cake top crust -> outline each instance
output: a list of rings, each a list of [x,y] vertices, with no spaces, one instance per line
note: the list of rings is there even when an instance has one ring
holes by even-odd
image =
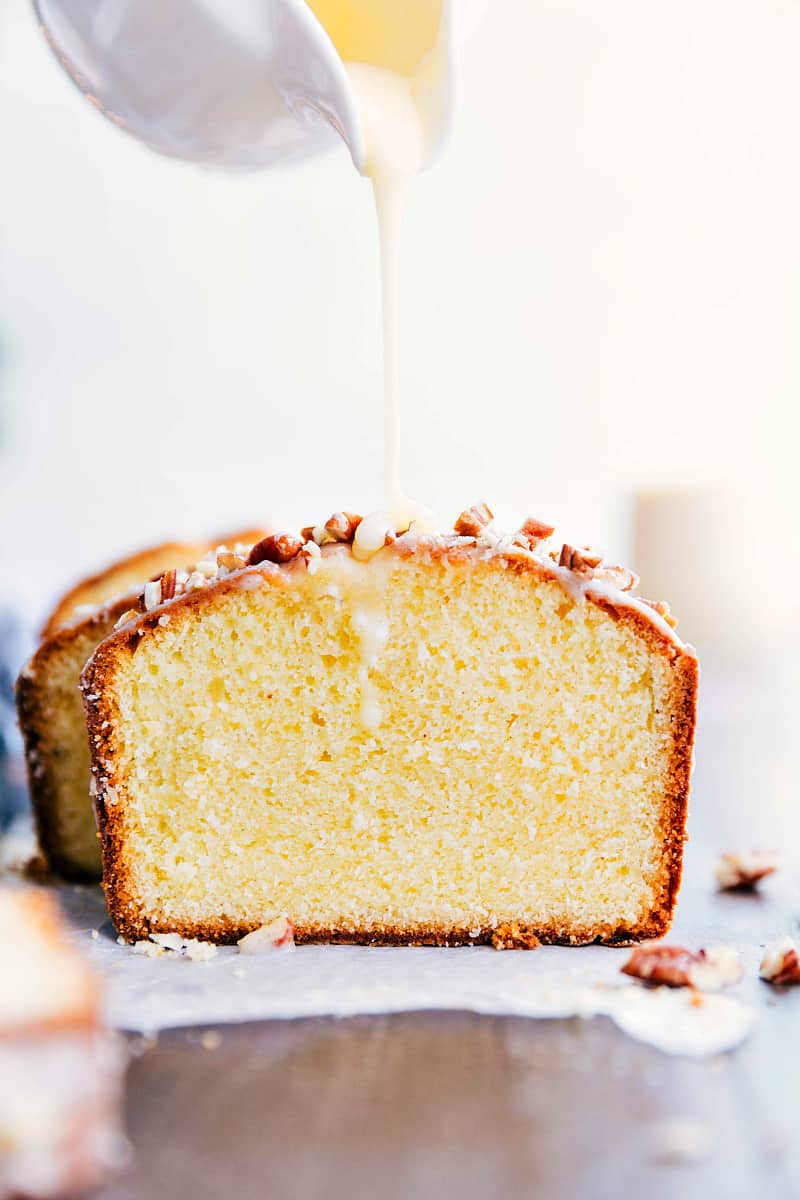
[[[540,577],[555,580],[575,602],[590,600],[612,610],[631,609],[647,621],[676,650],[694,655],[693,649],[676,634],[676,620],[665,601],[652,601],[632,594],[639,581],[633,570],[606,562],[592,549],[554,541],[554,526],[530,516],[511,534],[496,528],[492,512],[484,502],[464,509],[449,532],[417,534],[413,524],[407,530],[387,531],[383,545],[366,553],[359,547],[357,534],[363,518],[350,512],[337,511],[323,524],[307,526],[296,532],[282,531],[269,534],[253,545],[219,546],[186,570],[168,570],[148,582],[119,617],[116,628],[121,629],[193,592],[209,589],[232,576],[241,577],[242,586],[258,586],[258,580],[277,572],[290,579],[298,572],[318,573],[329,559],[362,563],[389,556],[411,557],[460,563],[495,560],[499,565],[533,568]]]

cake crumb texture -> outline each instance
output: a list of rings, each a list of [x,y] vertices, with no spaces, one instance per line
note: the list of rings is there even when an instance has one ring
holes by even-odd
[[[661,935],[668,927],[680,878],[697,678],[695,655],[628,606],[572,592],[532,559],[485,556],[463,546],[438,553],[387,550],[366,565],[339,549],[315,572],[266,564],[171,602],[167,626],[150,613],[103,642],[84,674],[108,901],[117,929],[132,940],[160,931],[233,942],[281,911],[295,926],[296,940],[421,943],[498,942],[511,946],[550,942],[622,942]]]

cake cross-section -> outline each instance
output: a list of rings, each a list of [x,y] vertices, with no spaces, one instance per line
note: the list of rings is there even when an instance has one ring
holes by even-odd
[[[279,914],[290,917],[297,939],[396,944],[498,943],[525,946],[541,941],[621,943],[659,936],[669,927],[680,880],[699,673],[695,653],[676,635],[667,611],[631,595],[632,576],[570,547],[552,553],[543,539],[551,529],[537,522],[510,538],[479,526],[470,534],[397,537],[367,561],[356,560],[350,542],[304,532],[289,558],[262,545],[248,564],[138,613],[99,645],[82,676],[109,911],[120,933],[136,940],[157,931],[231,942]]]

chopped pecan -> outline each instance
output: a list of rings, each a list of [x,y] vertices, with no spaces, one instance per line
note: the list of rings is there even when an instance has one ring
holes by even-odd
[[[715,875],[720,890],[753,890],[762,879],[774,873],[780,867],[780,859],[776,853],[768,851],[752,851],[743,853],[725,852],[720,858],[715,867]]]
[[[674,987],[689,986],[690,981],[689,976],[690,969],[698,960],[697,955],[691,951],[681,947],[654,944],[636,948],[621,969],[622,973],[645,981]]]
[[[525,520],[515,536],[514,540],[519,539],[532,550],[541,542],[554,534],[554,527],[542,522],[535,518],[530,517]]]
[[[459,515],[454,524],[454,530],[459,536],[477,537],[481,532],[493,519],[493,513],[485,502],[481,502],[465,510]]]
[[[636,948],[621,969],[623,973],[648,983],[665,985],[669,987],[691,987],[706,990],[714,990],[739,981],[742,976],[742,968],[736,952],[726,946],[694,952],[685,948],[657,943]]]
[[[602,563],[602,556],[592,551],[587,547],[578,549],[564,542],[558,561],[560,566],[566,567],[578,573],[586,574],[590,573]]]
[[[360,515],[347,512],[335,512],[324,525],[326,531],[335,541],[347,543],[353,541],[356,531],[362,520]]]
[[[671,612],[669,604],[665,601],[656,601],[644,600],[643,602],[657,612],[666,622],[673,629],[677,627],[678,622],[678,618]]]
[[[248,559],[248,565],[257,565],[265,561],[277,564],[287,563],[296,557],[303,547],[303,543],[299,537],[289,533],[280,533],[267,536],[251,548]]]
[[[639,579],[635,573],[625,567],[602,564],[593,570],[593,577],[598,580],[609,582],[622,591],[630,591],[638,585]]]
[[[162,600],[168,600],[174,598],[176,593],[177,573],[176,569],[171,569],[164,572],[161,578],[161,596]]]
[[[759,974],[761,979],[776,985],[800,984],[800,957],[797,946],[791,939],[787,939],[767,949],[761,962]]]
[[[247,560],[244,556],[231,552],[225,551],[219,553],[217,557],[218,565],[229,571],[241,569],[247,565]]]

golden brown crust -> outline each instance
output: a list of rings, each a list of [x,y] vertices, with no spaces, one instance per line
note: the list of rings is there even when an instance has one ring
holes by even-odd
[[[79,581],[62,596],[45,623],[40,636],[46,639],[73,617],[75,610],[85,605],[98,605],[119,595],[133,586],[144,582],[157,572],[170,567],[183,566],[199,559],[213,546],[240,543],[250,545],[260,540],[268,530],[262,528],[235,531],[199,542],[168,542],[144,549],[115,561],[102,570]]]
[[[699,664],[693,649],[683,646],[677,649],[657,626],[652,624],[645,613],[624,604],[616,606],[605,597],[593,601],[617,619],[627,624],[650,645],[651,649],[669,659],[673,673],[670,698],[673,716],[674,734],[667,771],[666,808],[665,824],[662,833],[664,848],[662,871],[659,882],[660,900],[652,915],[652,931],[641,935],[641,939],[663,936],[670,928],[682,877],[684,845],[687,839],[686,827],[695,734],[699,680]]]
[[[577,928],[571,922],[521,926],[520,937],[509,934],[508,945],[531,946],[534,938],[543,943],[580,945],[594,942],[622,946],[662,936],[670,926],[680,885],[697,702],[698,664],[694,651],[680,641],[666,622],[628,595],[589,583],[581,588],[586,599],[629,627],[672,669],[671,698],[674,734],[667,772],[666,815],[661,833],[664,849],[657,886],[658,901],[644,919],[634,926]],[[92,750],[96,812],[102,845],[104,885],[109,912],[117,931],[130,940],[145,938],[152,932],[178,932],[181,936],[232,944],[254,928],[222,920],[194,923],[171,922],[168,928],[141,911],[132,886],[125,848],[123,804],[109,802],[109,797],[124,796],[124,782],[115,775],[117,713],[112,684],[114,675],[159,620],[165,606],[138,617],[101,643],[83,673],[82,687]],[[362,929],[295,924],[295,938],[298,943],[319,941],[382,945],[458,945],[491,943],[496,931],[490,927],[472,931],[458,927],[430,925],[405,927],[372,924]],[[465,565],[479,560],[496,569],[510,570],[535,580],[555,581],[571,591],[563,573],[523,551],[504,551],[488,556],[463,540],[441,539],[422,542],[401,539],[382,552],[408,558],[421,554],[430,560]],[[290,587],[294,574],[307,568],[296,559],[283,566],[265,562],[224,577],[168,603],[170,621],[191,619],[192,613],[242,585],[243,576],[260,576],[263,586]],[[325,547],[322,554],[350,554],[349,548]]]
[[[491,945],[496,948],[529,950],[545,944],[572,946],[595,944],[623,947],[662,935],[652,931],[658,927],[648,922],[631,929],[608,926],[576,929],[571,922],[569,930],[559,924],[535,925],[507,922],[496,929],[490,926],[468,929],[462,926],[433,925],[405,926],[372,925],[352,928],[334,927],[319,924],[294,926],[295,944],[316,944],[321,943],[376,946],[436,946],[445,947]],[[152,922],[145,916],[119,923],[113,918],[116,930],[130,942],[146,939],[151,933],[176,933],[184,939],[194,938],[219,944],[234,944],[262,922],[238,925],[228,922]],[[498,946],[498,929],[502,930],[502,946]]]

